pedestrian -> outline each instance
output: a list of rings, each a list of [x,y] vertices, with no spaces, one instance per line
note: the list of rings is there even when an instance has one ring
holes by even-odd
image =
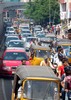
[[[47,56],[44,56],[44,61],[43,59],[40,63],[40,66],[51,66],[49,64],[49,60]]]
[[[27,62],[25,59],[23,59],[21,61],[23,66],[24,65],[30,65],[29,59]]]
[[[22,65],[26,65],[26,60],[24,59],[21,60],[22,64]]]
[[[62,100],[71,100],[71,65],[70,67],[69,65],[64,68],[65,73],[63,75],[61,79],[62,91]]]

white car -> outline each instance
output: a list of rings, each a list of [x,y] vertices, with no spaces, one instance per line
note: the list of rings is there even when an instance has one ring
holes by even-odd
[[[17,36],[7,36],[5,43],[6,48],[7,46],[11,39],[12,40],[19,40],[19,37]]]
[[[7,46],[10,47],[15,47],[20,48],[24,48],[24,43],[20,40],[10,40]]]
[[[6,30],[5,36],[8,36],[10,34],[15,34],[15,29],[12,27],[7,27]]]

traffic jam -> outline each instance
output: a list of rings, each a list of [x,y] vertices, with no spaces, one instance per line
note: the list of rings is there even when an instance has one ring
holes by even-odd
[[[48,29],[48,27],[45,28],[40,25],[36,25],[33,23],[35,22],[28,19],[25,19],[22,21],[18,19],[12,23],[10,22],[6,22],[6,25],[4,38],[4,49],[1,57],[0,58],[0,75],[3,77],[13,77],[13,84],[12,89],[11,100],[71,100],[71,38],[70,30],[68,30],[68,32],[64,38],[64,36],[60,36],[61,34],[61,27],[60,25],[52,26]],[[67,99],[63,99],[66,97],[67,95]],[[60,28],[60,30],[58,30],[56,29]],[[57,31],[55,33],[55,28]],[[19,25],[18,23],[19,21]]]

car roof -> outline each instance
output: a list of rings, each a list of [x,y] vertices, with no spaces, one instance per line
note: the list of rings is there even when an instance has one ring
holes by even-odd
[[[54,73],[50,67],[40,66],[33,66],[35,67],[31,66],[26,66],[23,65],[19,66],[16,70],[15,75],[17,75],[21,80],[25,79],[29,77],[34,77],[37,78],[35,77],[44,78],[50,78],[59,80]]]
[[[11,35],[7,36],[7,38],[11,37],[15,37],[19,38],[19,37],[15,35],[16,36],[13,35],[9,36]]]
[[[37,39],[39,37],[29,36],[31,37],[26,37],[28,38],[26,39],[31,38]]]
[[[49,37],[56,37],[56,35],[54,34],[48,34],[46,35],[47,39]]]
[[[46,37],[42,37],[44,38],[40,38],[40,41],[45,42],[51,42],[53,40],[49,38],[49,39]]]
[[[58,41],[57,44],[60,45],[71,45],[71,40],[67,39],[62,39]]]
[[[50,51],[50,47],[41,46],[37,45],[31,45],[31,49],[32,48],[36,50],[45,50]]]
[[[10,40],[10,42],[22,42],[23,44],[22,40]]]
[[[20,47],[19,48],[17,47],[7,47],[6,51],[17,51],[21,52],[19,51],[25,52],[25,49]]]

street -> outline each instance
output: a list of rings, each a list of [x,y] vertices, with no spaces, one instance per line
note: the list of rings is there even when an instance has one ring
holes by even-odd
[[[12,87],[12,78],[10,77],[11,78],[6,78],[0,77],[0,100],[11,100]],[[4,36],[3,39],[1,42],[0,54],[0,58],[2,54],[4,49]]]

